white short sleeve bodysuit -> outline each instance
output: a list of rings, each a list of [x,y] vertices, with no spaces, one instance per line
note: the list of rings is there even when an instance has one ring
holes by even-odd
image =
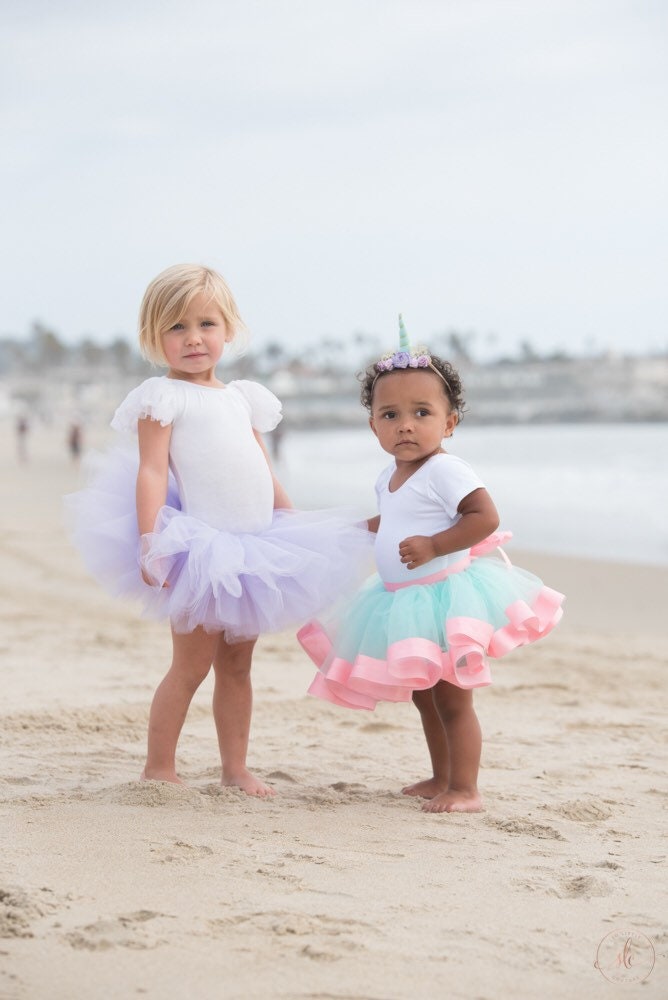
[[[467,550],[452,553],[437,558],[415,570],[410,570],[400,560],[399,545],[405,538],[415,535],[431,536],[451,527],[461,519],[457,509],[461,501],[474,490],[485,486],[467,463],[457,456],[443,453],[433,456],[396,490],[390,493],[389,482],[396,467],[393,463],[380,474],[375,486],[381,520],[375,543],[375,556],[378,573],[385,583],[401,583],[415,580],[442,571],[462,558]]]
[[[111,426],[118,431],[135,431],[138,418],[148,417],[173,426],[169,449],[170,465],[177,483],[182,510],[214,528],[235,533],[263,531],[272,523],[274,497],[272,476],[265,456],[253,433],[254,428],[261,432],[272,430],[281,419],[281,404],[273,394],[260,384],[247,381],[233,381],[223,387],[208,387],[163,376],[148,379],[129,394],[116,412]]]

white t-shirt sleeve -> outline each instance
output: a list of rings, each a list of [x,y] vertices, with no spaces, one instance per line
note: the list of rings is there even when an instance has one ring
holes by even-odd
[[[278,398],[265,387],[258,383],[245,380],[236,380],[229,384],[239,392],[248,406],[252,427],[262,433],[272,431],[282,419],[282,405]]]
[[[170,424],[183,412],[184,396],[175,380],[159,376],[150,378],[131,391],[117,409],[111,422],[111,428],[121,432],[136,432],[138,419],[148,418],[157,421],[163,426]]]
[[[462,500],[477,488],[484,488],[484,484],[469,465],[465,461],[454,455],[439,456],[439,461],[432,461],[430,468],[430,473],[427,487],[431,498],[437,502],[441,502],[450,518],[455,519],[457,515],[457,509]]]

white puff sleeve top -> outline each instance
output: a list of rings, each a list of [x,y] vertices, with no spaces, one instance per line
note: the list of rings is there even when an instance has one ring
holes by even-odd
[[[258,383],[240,380],[221,387],[209,387],[163,376],[150,378],[130,392],[115,414],[111,425],[115,430],[136,433],[138,419],[149,418],[172,427],[169,451],[170,466],[176,479],[183,512],[199,518],[215,528],[237,533],[261,531],[271,523],[273,512],[273,480],[265,456],[253,433],[253,429],[263,432],[273,430],[281,419],[281,403],[271,392]]]

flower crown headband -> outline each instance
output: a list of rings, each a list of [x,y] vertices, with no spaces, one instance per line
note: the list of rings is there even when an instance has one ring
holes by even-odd
[[[399,350],[395,352],[389,352],[385,354],[375,363],[376,375],[373,382],[374,386],[380,375],[386,372],[398,369],[417,368],[429,368],[441,378],[449,389],[448,382],[440,371],[434,366],[431,356],[426,347],[422,346],[412,349],[408,337],[401,314],[399,314]]]

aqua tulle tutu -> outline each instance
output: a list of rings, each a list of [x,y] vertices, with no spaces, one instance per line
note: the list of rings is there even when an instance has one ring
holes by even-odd
[[[170,474],[167,502],[160,512],[153,533],[143,537],[143,564],[157,585],[144,584],[139,570],[139,536],[136,516],[135,489],[138,461],[136,451],[120,447],[105,456],[94,456],[90,461],[90,486],[65,498],[69,532],[89,572],[113,595],[136,599],[147,617],[170,620],[176,632],[189,632],[200,625],[210,632],[225,631],[227,641],[237,641],[298,625],[324,610],[367,575],[371,558],[372,536],[354,520],[352,513],[331,510],[309,511],[277,510],[268,529],[253,534],[221,531],[181,511],[176,482]]]
[[[491,684],[489,661],[545,636],[561,620],[563,595],[545,586],[539,578],[491,552],[493,539],[471,550],[468,566],[437,581],[388,589],[377,575],[371,578],[353,600],[331,618],[308,622],[298,633],[299,641],[319,669],[308,691],[318,697],[351,708],[373,709],[378,701],[409,702],[413,691],[431,688],[441,679],[461,688],[473,688]]]

